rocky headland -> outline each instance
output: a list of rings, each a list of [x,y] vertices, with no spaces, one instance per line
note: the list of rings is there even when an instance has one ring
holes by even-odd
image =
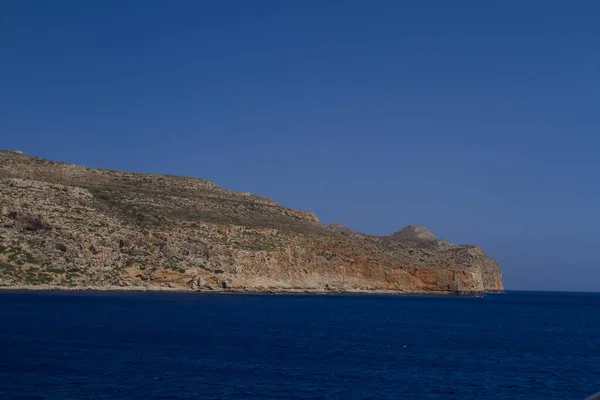
[[[367,292],[385,293],[478,294],[503,291],[501,267],[478,246],[452,244],[438,239],[424,227],[409,226],[389,236],[375,236],[358,233],[339,224],[324,226],[315,214],[286,208],[265,197],[226,190],[209,181],[185,177],[119,172],[54,162],[13,151],[0,151],[0,288],[11,289],[227,291],[238,292]]]

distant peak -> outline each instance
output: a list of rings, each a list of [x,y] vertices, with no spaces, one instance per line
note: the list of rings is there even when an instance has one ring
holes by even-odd
[[[434,234],[429,231],[426,227],[422,226],[408,226],[390,236],[392,238],[399,241],[424,243],[427,242],[434,242],[438,240]]]

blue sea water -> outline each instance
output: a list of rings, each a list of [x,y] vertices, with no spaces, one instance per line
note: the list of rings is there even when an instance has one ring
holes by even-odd
[[[581,400],[600,389],[600,294],[516,292],[482,297],[424,297],[317,295],[237,295],[110,293],[0,293],[0,399],[415,399],[542,399]]]

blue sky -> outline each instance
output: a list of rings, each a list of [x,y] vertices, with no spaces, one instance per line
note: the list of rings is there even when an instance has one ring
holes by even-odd
[[[591,1],[259,1],[42,1],[0,0],[0,148],[18,149],[42,157],[96,167],[194,176],[212,180],[227,188],[265,195],[287,206],[316,212],[324,223],[338,222],[365,233],[386,235],[410,224],[427,225],[438,237],[455,242],[479,244],[503,265],[507,289],[598,290],[600,203],[600,3]]]

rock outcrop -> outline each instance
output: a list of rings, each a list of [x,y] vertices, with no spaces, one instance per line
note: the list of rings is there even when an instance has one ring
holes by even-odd
[[[0,151],[0,288],[88,288],[93,289],[281,292],[285,291],[334,292],[452,293],[478,294],[503,290],[500,266],[478,247],[455,245],[438,239],[423,227],[408,227],[390,236],[383,237],[361,234],[337,224],[325,227],[313,213],[288,209],[265,197],[225,190],[210,181],[175,176],[140,174],[89,168],[50,161],[10,151]]]

